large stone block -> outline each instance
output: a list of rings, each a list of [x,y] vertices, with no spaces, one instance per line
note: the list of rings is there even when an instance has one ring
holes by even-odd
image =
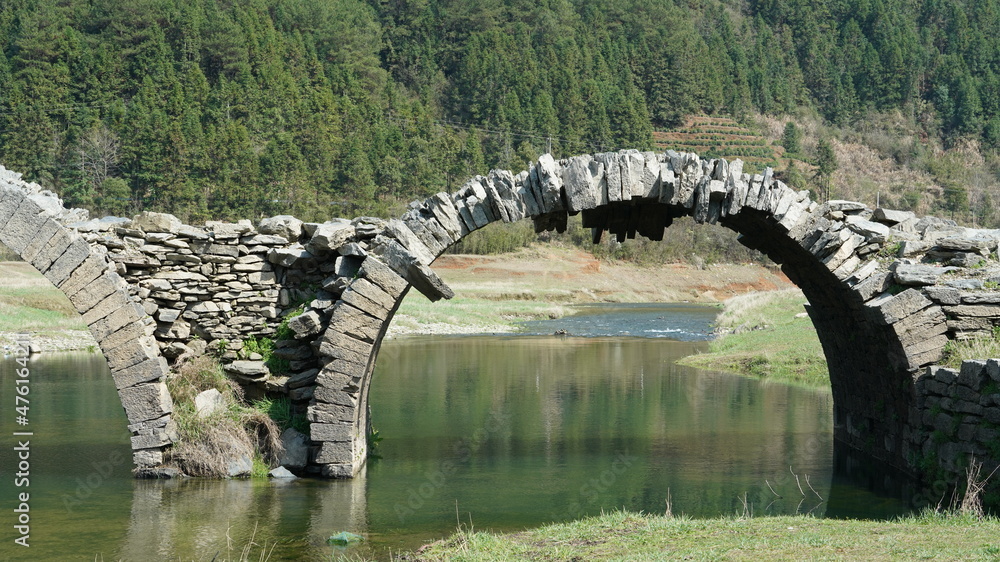
[[[386,293],[397,296],[401,296],[407,288],[408,284],[406,280],[384,263],[373,256],[369,256],[363,263],[359,271],[359,276],[369,280],[376,285],[382,288]]]
[[[320,340],[320,345],[325,343],[337,348],[345,349],[366,357],[370,356],[373,346],[372,344],[355,338],[334,330],[328,330]]]
[[[564,172],[565,186],[568,210],[572,212],[578,212],[587,209],[592,209],[606,202],[602,190],[602,179],[604,175],[604,164],[595,160],[589,155],[571,158]]]
[[[128,342],[151,337],[146,334],[146,325],[141,322],[135,322],[124,326],[114,332],[103,337],[101,341],[101,348],[108,350],[113,349]]]
[[[551,154],[544,154],[539,157],[537,168],[539,185],[538,185],[543,203],[547,212],[562,210],[565,208],[562,197],[562,189],[563,183],[561,175],[562,171],[561,167],[554,159]]]
[[[295,217],[288,215],[279,215],[273,217],[262,219],[257,228],[260,233],[281,236],[292,242],[297,241],[303,232],[303,222]]]
[[[310,426],[310,437],[313,441],[320,442],[351,442],[357,437],[355,428],[353,423],[312,423]]]
[[[317,464],[339,464],[352,465],[354,453],[352,440],[347,442],[322,442],[317,449],[313,460]]]
[[[140,305],[130,301],[105,317],[98,320],[88,325],[95,338],[99,342],[128,324],[137,323],[142,323],[144,318],[148,318]]]
[[[370,354],[370,344],[368,353],[354,349],[339,346],[334,343],[323,341],[319,347],[318,352],[322,357],[336,359],[343,359],[360,364],[367,364]],[[347,339],[354,340],[344,335],[340,340]]]
[[[342,293],[341,298],[343,302],[355,307],[373,316],[385,318],[389,316],[389,309],[373,301],[353,289],[353,282],[351,287],[350,287]]]
[[[0,224],[6,224],[17,211],[20,205],[26,198],[21,190],[8,186],[0,180]]]
[[[919,264],[898,264],[895,269],[894,273],[896,282],[902,285],[913,286],[935,285],[940,276],[956,269],[955,267],[943,267]]]
[[[289,320],[288,325],[293,331],[296,337],[300,339],[319,333],[322,328],[322,320],[319,314],[314,310],[310,310]]]
[[[867,306],[878,310],[880,314],[880,319],[884,325],[892,324],[907,316],[934,304],[916,289],[909,289],[893,296],[888,295],[870,302]]]
[[[72,301],[76,293],[83,289],[92,281],[104,273],[113,271],[113,268],[101,258],[92,254],[67,278],[59,288]]]
[[[327,423],[354,422],[357,416],[357,409],[356,405],[346,405],[318,402],[310,405],[307,411],[307,418],[310,422]]]
[[[143,431],[138,434],[131,437],[131,445],[133,450],[138,450],[151,449],[168,445],[172,443],[177,439],[176,426],[170,429],[152,429]]]
[[[118,276],[109,272],[105,272],[97,277],[80,290],[75,293],[71,301],[78,312],[82,314],[88,311],[112,294],[113,292],[126,289]]]
[[[83,239],[76,237],[66,248],[65,252],[57,259],[52,264],[48,269],[42,272],[44,276],[48,279],[55,285],[59,287],[67,280],[75,269],[81,265],[92,252],[90,247]]]
[[[0,224],[0,240],[12,250],[20,255],[33,240],[37,233],[42,229],[45,222],[50,220],[36,203],[28,199],[23,199],[16,212],[11,216],[5,224]]]
[[[402,221],[393,219],[388,222],[386,229],[387,234],[393,237],[416,258],[418,262],[424,265],[428,265],[433,262],[436,256],[426,244]]]
[[[83,314],[82,318],[83,322],[89,326],[110,315],[127,307],[131,304],[135,304],[124,291],[115,291],[109,295],[99,303]],[[138,320],[145,315],[143,310],[143,314],[134,316],[133,320]],[[122,323],[111,331],[114,331],[126,323]]]
[[[335,222],[329,222],[318,225],[311,238],[306,245],[306,249],[315,254],[322,252],[335,251],[354,239],[356,231],[355,227],[349,223]]]
[[[121,370],[144,361],[156,359],[159,357],[159,350],[155,341],[148,341],[144,338],[135,338],[137,339],[127,340],[114,348],[108,349],[102,346],[102,350],[108,361],[109,368],[113,371]]]
[[[420,240],[429,250],[435,256],[439,255],[445,251],[447,247],[443,241],[447,239],[447,235],[434,217],[428,213],[426,216],[422,216],[417,212],[411,211],[404,215],[402,221]],[[441,236],[434,231],[439,231],[444,236]]]
[[[52,264],[56,260],[64,254],[67,248],[74,239],[74,235],[66,229],[58,229],[49,239],[30,261],[38,271],[46,271]]]
[[[376,251],[383,261],[388,266],[431,300],[436,301],[442,298],[452,298],[454,293],[430,268],[421,264],[404,248],[397,241],[390,239],[385,239]]]
[[[282,433],[280,438],[283,446],[283,452],[278,461],[278,465],[290,468],[304,468],[308,461],[308,437],[300,432],[292,428],[288,428]]]
[[[153,449],[133,450],[133,461],[138,469],[158,467],[164,463],[164,455],[162,450],[158,448]]]
[[[125,368],[112,372],[113,377],[116,386],[119,390],[144,383],[163,380],[169,371],[169,368],[164,358],[160,357],[155,357],[140,362]]]
[[[170,214],[145,211],[133,217],[131,227],[149,233],[177,233],[183,223],[176,217]]]
[[[349,358],[335,358],[324,366],[317,379],[317,384],[334,387],[338,387],[340,382],[334,383],[332,382],[334,375],[343,375],[354,381],[361,380],[367,374],[368,364],[368,357],[362,356],[359,362]],[[337,377],[337,381],[343,381]]]
[[[388,311],[392,309],[396,302],[396,297],[383,290],[377,285],[362,277],[355,280],[350,287],[350,292],[355,292],[361,295]]]
[[[357,404],[357,397],[353,394],[344,390],[325,387],[321,386],[317,386],[314,394],[314,398],[317,402],[322,403],[342,406],[356,408]]]
[[[128,419],[130,424],[135,424],[160,418],[172,412],[173,404],[168,390],[165,384],[161,382],[152,382],[124,388],[118,391]]]
[[[39,253],[45,248],[48,243],[57,232],[64,229],[58,222],[51,218],[45,220],[41,228],[29,243],[21,254],[21,258],[26,261],[30,262],[37,267],[35,264],[35,259]]]
[[[431,213],[447,233],[452,242],[445,244],[446,247],[465,236],[470,232],[468,228],[459,216],[459,211],[455,204],[447,194],[443,193],[439,193],[426,200],[427,206]]]

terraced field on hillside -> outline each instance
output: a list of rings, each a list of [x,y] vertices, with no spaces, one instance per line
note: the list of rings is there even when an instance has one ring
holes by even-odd
[[[695,152],[704,157],[732,159],[739,158],[745,162],[745,171],[759,171],[769,166],[776,169],[783,169],[787,163],[783,162],[784,148],[770,141],[760,134],[730,118],[714,116],[689,116],[683,126],[672,130],[655,131],[653,135],[658,150],[674,149],[678,151]],[[795,166],[808,167],[805,163],[797,161]]]

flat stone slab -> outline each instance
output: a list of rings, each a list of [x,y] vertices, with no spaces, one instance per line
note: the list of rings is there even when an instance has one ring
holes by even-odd
[[[224,367],[227,372],[243,376],[251,379],[264,378],[271,374],[264,361],[236,360]]]
[[[939,277],[944,274],[959,269],[955,267],[945,267],[917,264],[909,265],[905,264],[901,264],[896,267],[894,274],[896,282],[902,285],[913,286],[927,286],[937,284]]]

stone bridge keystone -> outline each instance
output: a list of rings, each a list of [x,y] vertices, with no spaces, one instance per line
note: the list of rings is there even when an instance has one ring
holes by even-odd
[[[411,204],[399,219],[360,218],[315,224],[284,215],[262,220],[256,227],[248,221],[187,226],[171,215],[145,212],[132,219],[87,220],[87,211],[64,208],[56,196],[0,167],[0,239],[69,296],[106,356],[127,416],[137,468],[151,471],[169,461],[170,446],[176,438],[171,398],[164,383],[171,366],[201,353],[215,353],[250,394],[286,394],[311,424],[311,472],[329,477],[352,477],[365,463],[370,422],[369,391],[373,369],[389,323],[411,286],[435,301],[455,294],[430,267],[436,258],[468,234],[493,223],[533,219],[537,231],[566,229],[568,216],[579,214],[597,242],[607,232],[621,241],[639,235],[661,241],[675,218],[689,216],[699,223],[717,223],[740,233],[740,242],[769,256],[804,293],[830,368],[836,439],[914,474],[932,464],[956,472],[968,454],[995,466],[996,427],[1000,422],[1000,368],[996,360],[967,362],[959,372],[936,366],[948,341],[990,334],[1000,323],[1000,231],[962,228],[950,221],[846,201],[818,202],[778,180],[771,169],[748,174],[740,160],[704,159],[693,153],[622,151],[556,159],[546,154],[518,175],[501,169],[473,178],[454,193],[441,193]],[[250,339],[278,336],[274,352],[288,367],[271,367],[244,349]]]

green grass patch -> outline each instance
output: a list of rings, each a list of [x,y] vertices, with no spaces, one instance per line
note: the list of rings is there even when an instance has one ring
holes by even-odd
[[[709,352],[686,357],[679,363],[699,367],[733,372],[756,377],[818,386],[829,385],[829,375],[823,350],[810,319],[802,315],[806,299],[797,288],[778,291],[750,293],[729,299],[717,321],[717,326],[729,331],[711,343]]]
[[[40,275],[37,275],[39,281],[35,287],[0,287],[0,331],[17,331],[44,332],[66,330],[88,330],[80,316],[64,294]]]
[[[822,519],[806,516],[700,519],[640,514],[619,511],[577,521],[552,525],[512,534],[461,531],[422,550],[418,559],[427,561],[552,560],[910,560],[920,559],[953,560],[995,560],[1000,554],[1000,519],[929,512],[892,521],[873,521]]]

